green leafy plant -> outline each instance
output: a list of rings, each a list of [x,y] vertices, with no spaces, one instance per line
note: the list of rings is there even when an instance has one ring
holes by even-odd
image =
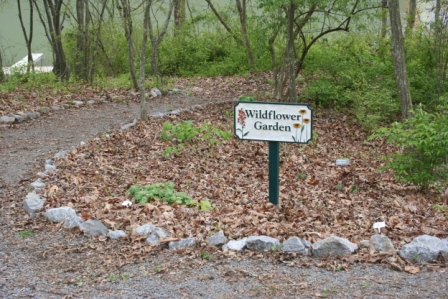
[[[276,245],[271,248],[272,251],[279,251],[283,246],[283,244],[281,243],[278,245]]]
[[[180,123],[173,124],[166,121],[162,126],[161,139],[166,142],[170,142],[170,145],[165,148],[164,153],[165,158],[174,155],[179,155],[180,150],[182,150],[186,148],[185,144],[191,144],[194,140],[207,141],[210,147],[215,146],[218,142],[219,139],[227,140],[232,137],[232,133],[227,131],[222,130],[209,124],[205,123],[199,127],[194,125],[192,120],[187,120]]]
[[[400,152],[388,155],[389,162],[386,164],[385,169],[392,169],[398,181],[405,182],[410,182],[420,187],[423,192],[427,191],[430,184],[437,182],[446,183],[448,179],[448,115],[446,112],[448,109],[448,105],[438,108],[439,112],[433,113],[429,113],[425,111],[420,107],[414,112],[414,117],[407,119],[401,123],[397,122],[392,124],[391,128],[382,128],[375,131],[368,139],[376,139],[386,137],[386,141],[400,147]]]
[[[32,231],[25,230],[23,231],[18,232],[18,235],[23,238],[28,238],[34,236],[34,232]]]
[[[211,261],[213,258],[214,257],[210,254],[206,252],[202,252],[200,256],[202,258],[200,259]]]
[[[132,186],[128,189],[127,193],[133,196],[135,202],[143,204],[156,199],[161,200],[169,204],[173,204],[175,203],[184,205],[188,205],[192,203],[192,199],[184,192],[179,192],[175,191],[173,182],[170,181],[166,183],[158,183],[150,185],[143,186],[138,184]]]

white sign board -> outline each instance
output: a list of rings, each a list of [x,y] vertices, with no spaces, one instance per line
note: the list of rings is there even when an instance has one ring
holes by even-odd
[[[298,143],[308,143],[312,138],[313,110],[306,104],[269,103],[263,102],[248,102],[240,101],[234,107],[234,134],[240,139],[245,140],[272,141]]]

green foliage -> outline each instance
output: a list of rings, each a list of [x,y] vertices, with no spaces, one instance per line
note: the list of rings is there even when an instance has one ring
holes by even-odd
[[[169,157],[172,155],[178,155],[180,150],[186,149],[184,145],[197,139],[201,141],[207,141],[210,147],[215,146],[218,142],[219,139],[227,140],[232,138],[232,132],[224,131],[209,124],[205,123],[199,127],[195,126],[191,120],[187,120],[180,123],[173,124],[168,122],[165,122],[162,127],[161,139],[166,142],[171,142],[171,144],[165,149],[164,154],[165,157]]]
[[[28,238],[34,236],[34,232],[32,231],[25,230],[23,231],[18,232],[18,235],[23,238]]]
[[[202,258],[200,259],[211,261],[213,258],[214,257],[210,254],[206,252],[202,252],[200,256]]]
[[[389,88],[379,86],[381,85],[374,86],[366,86],[362,88],[346,92],[346,95],[354,102],[352,108],[357,120],[361,123],[364,128],[370,131],[389,123],[391,120],[396,119],[400,116],[400,106],[398,100],[393,97],[393,92]]]
[[[373,139],[386,137],[387,142],[395,144],[402,149],[402,153],[394,153],[387,157],[390,159],[385,168],[392,169],[398,180],[402,182],[410,182],[421,187],[422,191],[426,191],[430,184],[437,182],[446,183],[448,179],[448,104],[443,107],[439,107],[439,112],[429,113],[425,111],[420,107],[416,110],[413,118],[407,119],[402,123],[396,122],[389,128],[382,128],[375,131],[373,135],[368,138]]]
[[[140,185],[134,185],[130,187],[127,193],[133,196],[135,202],[143,204],[156,199],[163,201],[169,204],[173,204],[175,203],[185,205],[191,204],[192,200],[185,192],[179,192],[175,191],[173,182],[168,182],[166,183],[160,183],[149,185],[144,186]]]

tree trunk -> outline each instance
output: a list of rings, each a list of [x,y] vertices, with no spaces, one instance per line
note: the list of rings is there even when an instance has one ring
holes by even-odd
[[[436,0],[435,11],[435,20],[436,26],[441,20],[440,16],[441,6],[441,0]]]
[[[18,10],[18,14],[21,27],[25,39],[27,50],[27,62],[28,60],[27,67],[27,74],[28,72],[29,74],[31,67],[34,72],[34,64],[32,54],[32,49],[31,47],[33,35],[33,7],[32,0],[29,0],[30,12],[29,22],[30,20],[29,36],[27,33],[23,22],[21,4],[20,5],[20,0],[17,0]]]
[[[88,29],[90,20],[89,13],[89,2],[86,0],[76,0],[76,11],[78,27],[77,38],[77,48],[75,70],[74,70],[77,77],[87,82],[89,78],[88,74],[89,50],[89,46],[88,42],[89,36],[89,31]]]
[[[152,47],[151,50],[151,74],[157,76],[159,75],[158,54],[159,46],[165,34],[166,34],[173,10],[174,5],[174,1],[171,1],[168,13],[163,26],[161,30],[155,30],[152,24],[152,21],[150,15],[149,16],[148,26],[149,30]],[[155,31],[158,31],[157,35]]]
[[[63,20],[61,20],[61,10],[64,0],[43,0],[44,12],[45,12],[46,22],[44,19],[44,15],[41,11],[39,7],[38,1],[34,0],[33,2],[38,12],[40,19],[45,30],[46,35],[51,45],[53,52],[53,73],[62,81],[69,81],[69,68],[66,62],[65,54],[62,43],[62,27]]]
[[[125,36],[128,42],[128,51],[130,71],[132,83],[134,88],[138,89],[139,87],[136,76],[135,62],[134,55],[134,48],[133,35],[132,37],[133,31],[133,27],[131,15],[131,9],[129,0],[121,0],[120,14],[122,18],[125,31]]]
[[[183,29],[185,23],[186,17],[186,0],[174,0],[174,14],[175,30],[175,34]]]
[[[396,79],[401,107],[401,111],[403,119],[412,117],[411,111],[412,109],[412,103],[407,74],[406,64],[405,63],[404,46],[401,23],[399,5],[397,0],[388,0],[389,11],[389,15],[391,26],[392,50],[392,54]]]
[[[140,56],[140,94],[141,98],[140,113],[140,119],[145,122],[148,118],[148,114],[146,101],[145,82],[146,77],[145,74],[146,51],[148,36],[148,30],[150,19],[150,9],[152,4],[152,0],[146,0],[146,5],[144,15],[144,19],[143,38]]]
[[[294,17],[295,7],[292,1],[291,1],[287,11],[287,18],[288,22],[287,27],[287,55],[289,87],[289,101],[292,103],[297,103],[298,99],[297,98],[296,84],[294,66],[295,62],[294,57],[294,39],[295,41],[294,34]]]
[[[205,0],[216,17],[226,30],[233,38],[237,43],[245,48],[249,64],[252,69],[255,65],[255,60],[253,56],[252,51],[248,37],[247,33],[246,16],[246,0],[243,0],[243,4],[240,0],[236,0],[237,9],[238,9],[241,27],[241,32],[242,38],[235,34],[216,9],[211,1],[212,0]]]
[[[405,34],[407,35],[411,34],[414,28],[416,20],[417,6],[417,0],[409,0],[409,10],[407,18],[407,22]]]
[[[246,0],[236,0],[236,4],[239,14],[240,23],[241,27],[241,32],[243,41],[248,59],[248,62],[251,69],[255,69],[255,60],[253,54],[252,48],[250,42],[247,32],[247,23]]]
[[[387,4],[387,0],[381,0],[381,10],[382,18],[381,37],[384,39],[386,37],[387,31],[387,17],[388,13]]]
[[[3,71],[3,66],[2,53],[0,48],[0,83],[4,81],[5,79],[5,75]]]

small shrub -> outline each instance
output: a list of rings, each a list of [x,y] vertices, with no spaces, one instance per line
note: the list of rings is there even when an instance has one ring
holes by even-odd
[[[420,107],[415,111],[413,118],[407,119],[402,123],[396,122],[389,128],[382,128],[375,131],[368,139],[375,139],[385,137],[388,143],[392,143],[401,148],[401,152],[392,154],[387,157],[391,160],[386,165],[385,169],[392,169],[398,181],[405,182],[410,182],[421,187],[421,191],[426,191],[430,184],[437,182],[446,183],[448,179],[448,113],[447,115],[448,105],[444,107],[439,107],[439,112],[433,113],[429,113],[425,111]]]
[[[186,205],[192,204],[192,199],[184,192],[179,192],[175,191],[173,182],[168,182],[166,183],[158,183],[150,185],[143,186],[137,184],[130,187],[127,193],[133,196],[135,202],[143,204],[156,199],[161,200],[169,204],[173,204],[175,203],[179,204]]]
[[[225,131],[206,123],[199,127],[195,126],[191,120],[188,120],[183,122],[174,124],[167,122],[164,123],[162,127],[161,139],[166,142],[170,142],[170,144],[164,151],[164,156],[169,157],[172,155],[179,155],[179,151],[185,149],[185,144],[190,143],[194,140],[207,141],[210,147],[214,146],[218,143],[218,139],[228,140],[228,139],[232,138],[232,132]]]

